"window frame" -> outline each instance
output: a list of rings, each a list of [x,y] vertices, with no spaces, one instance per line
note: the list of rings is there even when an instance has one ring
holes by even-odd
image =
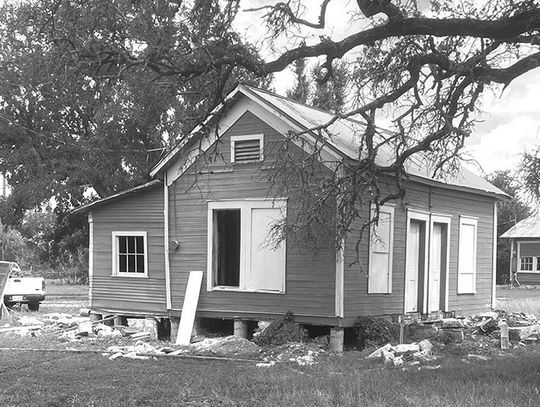
[[[367,293],[370,294],[384,294],[382,295],[392,294],[393,268],[394,242],[395,207],[394,205],[386,204],[381,206],[379,210],[381,212],[390,214],[389,246],[388,255],[389,256],[388,263],[388,273],[386,291],[374,291],[370,284],[371,267],[373,258],[374,248],[373,240],[372,240],[375,228],[373,223],[370,228],[369,241],[368,274]],[[371,204],[370,216],[373,217],[375,209],[376,211],[375,205]]]
[[[520,241],[516,242],[517,244],[517,272],[521,273],[540,274],[540,254],[537,256],[533,255],[527,256],[521,256],[521,245],[523,244],[540,243],[540,240],[532,240],[528,241]],[[521,261],[522,257],[532,257],[532,270],[521,270]]]
[[[476,217],[466,216],[460,215],[459,219],[458,244],[457,286],[457,294],[477,294],[477,270],[478,248],[478,218]],[[474,226],[474,234],[473,241],[474,245],[472,253],[473,253],[473,286],[469,289],[464,289],[460,285],[460,279],[461,275],[466,273],[462,273],[461,256],[461,245],[462,237],[463,225],[470,225]]]
[[[144,278],[149,278],[148,261],[148,236],[146,231],[112,231],[112,276],[115,277]],[[144,260],[145,273],[121,272],[119,269],[118,237],[131,237],[129,236],[143,237]]]
[[[230,200],[208,201],[207,236],[208,236],[207,251],[207,291],[243,292],[277,294],[285,294],[286,290],[287,262],[287,249],[286,240],[280,244],[284,245],[283,264],[283,272],[280,290],[260,289],[255,289],[249,286],[251,279],[251,271],[248,265],[251,258],[251,239],[252,209],[280,209],[282,216],[286,218],[287,214],[287,199],[283,198],[275,199],[270,199],[262,198],[260,199]],[[240,209],[240,255],[239,286],[222,286],[214,285],[214,210],[229,210]]]
[[[246,164],[260,162],[264,160],[264,134],[255,134],[253,135],[230,136],[230,141],[231,148],[230,153],[230,162],[236,164]],[[236,141],[248,141],[250,140],[259,140],[259,159],[255,160],[236,161],[235,156]]]

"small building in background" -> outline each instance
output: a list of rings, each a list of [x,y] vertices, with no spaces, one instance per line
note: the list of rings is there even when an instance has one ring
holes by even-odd
[[[534,214],[519,222],[501,236],[501,238],[510,239],[511,244],[510,261],[510,268],[509,273],[511,278],[511,282],[516,282],[522,284],[533,285],[540,284],[540,210],[536,210]]]

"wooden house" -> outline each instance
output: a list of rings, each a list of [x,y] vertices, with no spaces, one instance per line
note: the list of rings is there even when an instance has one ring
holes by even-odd
[[[510,268],[509,273],[512,281],[516,281],[522,284],[533,285],[540,284],[540,210],[527,218],[522,220],[499,237],[509,239],[511,243],[510,260]]]
[[[197,309],[197,317],[232,319],[240,322],[273,319],[291,310],[298,322],[330,326],[336,332],[351,326],[360,314],[376,316],[451,311],[464,314],[492,307],[495,292],[496,226],[496,201],[503,193],[483,179],[463,168],[460,173],[434,180],[423,162],[409,162],[406,199],[381,207],[380,223],[371,231],[379,238],[362,240],[359,264],[354,265],[356,238],[347,239],[342,249],[336,251],[332,235],[316,256],[285,240],[276,248],[263,244],[274,221],[286,216],[294,205],[286,196],[270,197],[268,181],[261,177],[271,156],[272,146],[290,132],[305,132],[298,149],[310,148],[317,136],[308,130],[330,121],[331,114],[246,85],[239,85],[228,97],[225,105],[218,107],[203,125],[210,130],[198,137],[199,128],[158,163],[150,174],[156,181],[77,209],[89,213],[90,233],[90,305],[93,312],[126,315],[150,315],[176,319],[181,315],[189,271],[204,271],[204,277]],[[356,159],[360,124],[353,120],[338,119],[325,133],[321,156],[331,160]]]

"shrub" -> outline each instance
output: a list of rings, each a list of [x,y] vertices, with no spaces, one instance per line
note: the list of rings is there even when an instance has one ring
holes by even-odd
[[[382,318],[364,317],[360,317],[354,322],[353,330],[356,336],[358,345],[361,350],[367,347],[375,347],[383,345],[390,342],[397,342],[399,338],[399,325]]]

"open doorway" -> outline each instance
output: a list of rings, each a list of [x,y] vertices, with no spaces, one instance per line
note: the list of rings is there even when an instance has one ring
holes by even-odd
[[[407,233],[406,265],[405,276],[404,312],[416,312],[424,314],[439,311],[447,311],[448,266],[450,222],[450,217],[410,211],[408,214]]]

